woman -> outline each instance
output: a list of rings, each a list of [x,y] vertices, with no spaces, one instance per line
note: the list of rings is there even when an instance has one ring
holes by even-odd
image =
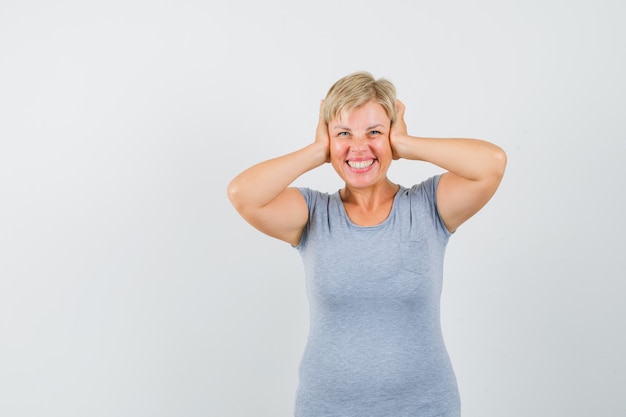
[[[367,72],[358,72],[342,78],[332,86],[322,104],[314,142],[295,152],[252,166],[233,179],[228,188],[229,199],[242,217],[261,232],[290,244],[298,249],[304,262],[307,293],[310,305],[310,328],[308,341],[301,363],[295,415],[299,417],[345,417],[460,416],[460,403],[456,381],[441,333],[439,308],[445,247],[451,234],[463,223],[483,207],[496,191],[505,170],[506,156],[502,149],[485,141],[470,139],[440,139],[408,136],[404,118],[404,105],[397,100],[394,86],[385,79],[376,80]],[[400,158],[430,162],[447,171],[408,188],[393,183],[386,175],[392,160]],[[346,184],[338,193],[330,194],[289,186],[299,175],[329,162]]]

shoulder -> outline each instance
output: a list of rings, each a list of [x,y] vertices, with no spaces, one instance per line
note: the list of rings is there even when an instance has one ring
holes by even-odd
[[[414,185],[409,189],[406,190],[407,195],[412,198],[420,199],[436,204],[436,199],[437,189],[441,175],[435,175],[421,182]]]
[[[409,206],[407,209],[411,214],[411,218],[415,219],[419,219],[420,223],[429,224],[436,230],[436,234],[443,239],[447,239],[451,234],[445,226],[439,210],[437,198],[437,189],[441,175],[435,175],[417,184],[413,185],[410,189],[406,190],[406,196],[405,200]]]
[[[308,211],[308,219],[306,224],[302,231],[300,242],[293,246],[300,251],[304,251],[308,245],[308,241],[323,231],[335,217],[338,210],[334,201],[333,195],[306,187],[297,187],[304,198]]]
[[[298,189],[304,198],[310,210],[316,206],[320,204],[328,204],[333,198],[334,194],[330,194],[326,192],[323,192],[306,187],[298,187]]]
[[[308,187],[296,187],[307,201],[316,199],[322,197],[325,193],[312,189]]]

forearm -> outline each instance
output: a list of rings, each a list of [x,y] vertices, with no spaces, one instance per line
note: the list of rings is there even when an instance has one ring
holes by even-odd
[[[461,177],[471,180],[479,180],[492,176],[502,176],[506,162],[506,155],[500,147],[486,141],[475,139],[449,138],[426,138],[403,135],[395,141],[394,146],[398,158],[426,161],[434,164]]]
[[[296,179],[303,174],[325,163],[326,159],[326,151],[315,142],[297,151],[259,163],[245,170],[232,180],[228,187],[228,194],[231,201],[236,207],[244,205],[258,207],[262,207],[271,202]]]

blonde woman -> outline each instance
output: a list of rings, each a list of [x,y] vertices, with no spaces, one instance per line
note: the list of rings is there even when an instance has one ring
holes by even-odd
[[[439,308],[445,248],[452,233],[486,204],[498,188],[506,166],[506,154],[498,146],[482,140],[425,138],[408,135],[404,119],[405,106],[397,100],[394,85],[385,79],[374,79],[368,72],[358,72],[337,80],[322,103],[314,142],[296,151],[252,166],[232,180],[228,188],[229,199],[242,217],[261,232],[291,244],[300,252],[304,263],[307,294],[310,306],[310,330],[306,348],[301,361],[300,378],[296,399],[295,417],[345,417],[460,416],[460,401],[455,377],[441,332]],[[408,188],[390,181],[387,174],[392,161],[400,158],[433,163],[446,171]],[[346,185],[332,194],[289,186],[299,176],[329,162]]]

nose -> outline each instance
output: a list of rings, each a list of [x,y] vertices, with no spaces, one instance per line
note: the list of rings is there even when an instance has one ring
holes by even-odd
[[[367,147],[367,140],[365,137],[359,136],[355,136],[351,142],[351,150],[354,152],[360,152],[364,151]]]

